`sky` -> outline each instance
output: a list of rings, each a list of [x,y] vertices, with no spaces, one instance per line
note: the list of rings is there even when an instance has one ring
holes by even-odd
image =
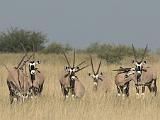
[[[0,31],[4,31],[11,27],[15,27],[32,30],[40,31],[46,34],[50,41],[56,41],[64,44],[67,43],[71,44],[74,47],[83,48],[87,46],[91,43],[97,42],[104,43],[122,44],[131,45],[132,43],[137,47],[145,47],[146,44],[148,44],[150,49],[155,50],[160,48],[160,1],[156,0],[0,0]]]

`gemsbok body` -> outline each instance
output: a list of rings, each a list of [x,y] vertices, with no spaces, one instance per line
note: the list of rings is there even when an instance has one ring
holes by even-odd
[[[119,67],[121,68],[113,71],[118,71],[115,77],[115,83],[117,88],[118,96],[122,96],[120,95],[125,96],[127,96],[128,98],[129,94],[129,87],[130,81],[135,80],[135,74],[134,76],[135,70],[134,68],[127,68]]]
[[[157,83],[156,85],[157,76],[156,72],[150,67],[145,67],[146,61],[144,61],[144,57],[146,53],[147,49],[147,44],[146,47],[142,56],[142,59],[139,61],[138,61],[136,56],[136,52],[132,43],[133,53],[134,51],[134,56],[135,60],[133,62],[135,66],[135,76],[136,78],[135,83],[136,89],[136,93],[139,97],[140,87],[142,88],[142,95],[144,95],[145,91],[145,89],[146,85],[149,89],[149,91],[155,95],[157,94]]]
[[[79,79],[76,75],[76,73],[87,67],[87,66],[80,68],[80,64],[81,65],[86,61],[81,62],[79,65],[75,66],[75,51],[74,49],[73,65],[74,66],[71,66],[65,53],[63,52],[68,65],[69,66],[65,67],[65,71],[61,74],[61,76],[59,80],[61,87],[62,93],[64,97],[65,98],[66,98],[70,95],[72,95],[72,97],[76,98],[80,98],[84,96],[85,90],[85,88]]]
[[[32,54],[33,59],[31,60],[26,61],[26,62],[28,65],[28,73],[29,71],[28,75],[31,82],[31,87],[29,89],[29,96],[33,97],[34,96],[41,95],[43,89],[43,85],[45,80],[45,78],[43,74],[44,73],[40,71],[37,67],[38,64],[40,64],[40,61],[38,61],[35,59],[35,55],[34,44],[33,45],[33,56]],[[26,50],[25,51],[26,53]]]
[[[9,89],[10,95],[9,93],[10,97],[10,100],[11,104],[15,101],[22,101],[22,102],[26,99],[24,98],[28,98],[28,91],[31,86],[31,81],[30,81],[26,72],[25,64],[23,63],[26,56],[25,54],[22,59],[18,65],[18,66],[11,69],[10,69],[6,66],[5,66],[8,72],[7,83]]]
[[[41,95],[42,89],[43,91],[43,86],[45,79],[43,73],[39,70],[37,70],[39,69],[35,67],[39,64],[41,63],[38,61],[34,61],[36,60],[32,61],[29,61],[29,79],[30,79],[32,84],[30,88],[29,89],[30,94],[34,96]]]
[[[8,72],[7,83],[9,89],[10,95],[10,101],[12,104],[14,100],[17,101],[23,100],[21,101],[23,101],[28,98],[33,96],[41,94],[43,88],[44,78],[43,74],[36,68],[36,65],[40,63],[39,61],[35,62],[30,60],[33,56],[34,58],[34,54],[33,54],[30,56],[28,56],[26,51],[23,45],[22,46],[25,52],[25,54],[19,63],[18,66],[11,69],[10,69],[6,66],[5,66]],[[28,71],[27,69],[28,67]]]

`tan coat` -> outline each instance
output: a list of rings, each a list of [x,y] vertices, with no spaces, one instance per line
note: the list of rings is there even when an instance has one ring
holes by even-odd
[[[118,86],[122,86],[131,81],[131,80],[135,80],[135,76],[133,75],[128,76],[127,78],[125,77],[126,73],[117,73],[115,77],[115,84]]]
[[[36,69],[35,80],[33,80],[33,86],[39,89],[39,93],[41,93],[43,89],[43,85],[45,80],[44,75],[41,73],[43,72],[41,72],[37,70]]]
[[[147,71],[142,71],[142,74],[139,81],[138,80],[138,83],[136,79],[135,84],[140,85],[147,85],[151,83],[152,81],[157,79],[157,73],[152,70],[154,69],[150,68],[143,68]]]
[[[9,89],[10,95],[10,99],[12,104],[14,98],[19,99],[24,96],[27,95],[28,90],[31,86],[31,82],[26,74],[23,74],[25,73],[21,70],[15,69],[17,68],[13,68],[11,69],[7,69],[8,71],[7,84]],[[19,74],[18,72],[19,70]]]

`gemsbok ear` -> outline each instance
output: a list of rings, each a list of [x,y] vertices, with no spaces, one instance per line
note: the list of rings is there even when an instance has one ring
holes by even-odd
[[[37,61],[36,64],[40,64],[40,61]]]
[[[144,65],[145,64],[148,62],[144,61]]]
[[[67,71],[68,71],[69,67],[67,67],[63,68]]]
[[[75,68],[78,70],[81,68],[77,67]]]

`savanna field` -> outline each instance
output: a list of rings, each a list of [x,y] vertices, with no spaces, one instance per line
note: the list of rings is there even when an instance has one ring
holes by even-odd
[[[63,55],[47,54],[49,55],[40,54],[36,54],[36,58],[42,62],[38,67],[44,73],[45,77],[44,90],[43,88],[42,96],[36,99],[28,101],[24,103],[20,103],[11,105],[9,99],[9,92],[6,81],[7,75],[7,71],[2,64],[6,65],[10,68],[16,66],[18,62],[24,54],[0,54],[0,62],[1,66],[0,73],[0,119],[3,120],[65,120],[160,120],[160,77],[159,79],[160,72],[160,56],[156,55],[147,56],[148,66],[152,66],[157,72],[158,78],[157,82],[158,90],[158,94],[156,97],[152,97],[148,91],[148,89],[146,93],[144,98],[137,99],[135,89],[133,82],[131,82],[130,89],[130,94],[129,98],[122,99],[122,97],[118,97],[117,94],[116,87],[114,83],[114,77],[117,72],[111,71],[120,67],[120,66],[129,67],[133,66],[131,62],[132,58],[126,58],[119,64],[107,64],[106,61],[103,61],[100,71],[103,71],[104,78],[107,82],[105,83],[107,94],[104,89],[98,89],[97,93],[92,90],[93,85],[93,81],[88,75],[89,72],[91,72],[91,66],[79,72],[77,75],[85,87],[86,91],[84,96],[82,99],[74,100],[70,98],[64,101],[61,91],[59,81],[59,77],[60,77],[65,65],[67,65]],[[88,65],[90,64],[90,60],[88,55],[82,54],[76,54],[76,62],[77,64],[86,59]],[[93,59],[95,67],[97,67],[99,63],[99,59],[93,55]],[[72,61],[72,52],[69,56],[69,60]]]

